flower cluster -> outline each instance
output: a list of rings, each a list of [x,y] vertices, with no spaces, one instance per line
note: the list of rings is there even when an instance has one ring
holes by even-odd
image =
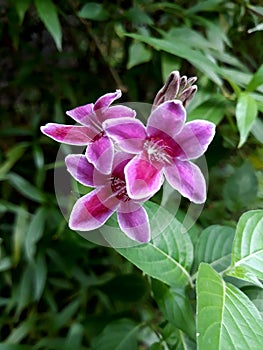
[[[101,227],[113,213],[117,212],[118,223],[121,229],[127,236],[136,241],[145,243],[150,240],[150,227],[147,213],[141,204],[156,194],[161,187],[165,178],[173,188],[194,203],[203,203],[206,199],[206,185],[204,177],[201,171],[191,160],[198,158],[204,153],[214,137],[215,131],[215,124],[201,119],[186,123],[186,113],[185,106],[195,94],[197,88],[193,84],[197,78],[188,79],[184,76],[180,78],[179,72],[172,72],[163,88],[157,93],[151,113],[145,126],[140,120],[136,119],[136,112],[128,107],[120,105],[111,106],[115,100],[121,97],[121,91],[105,94],[95,102],[76,108],[66,113],[81,125],[62,125],[54,123],[49,123],[41,128],[42,132],[56,141],[73,145],[86,145],[85,154],[69,154],[65,160],[68,171],[78,182],[86,186],[93,187],[93,191],[78,199],[72,210],[69,221],[69,227],[74,230],[87,231]]]

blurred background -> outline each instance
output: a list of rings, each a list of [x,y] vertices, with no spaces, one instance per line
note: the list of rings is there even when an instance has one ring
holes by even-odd
[[[197,76],[198,92],[188,108],[188,120],[199,119],[210,120],[217,124],[217,134],[206,155],[209,171],[209,191],[204,210],[192,231],[192,240],[196,240],[201,229],[214,223],[234,225],[243,211],[255,208],[263,208],[263,124],[262,120],[263,102],[263,39],[263,8],[258,1],[239,0],[226,1],[222,0],[160,1],[149,0],[89,2],[85,0],[0,0],[0,207],[0,350],[55,349],[108,349],[111,337],[129,337],[129,349],[163,349],[155,346],[163,319],[151,294],[148,278],[112,249],[98,246],[89,242],[70,230],[56,202],[53,176],[56,156],[60,145],[40,133],[39,127],[47,122],[74,123],[65,114],[66,110],[94,101],[103,94],[120,88],[123,93],[121,101],[152,103],[156,93],[172,70],[179,70],[182,75]],[[183,202],[181,211],[188,205]]]

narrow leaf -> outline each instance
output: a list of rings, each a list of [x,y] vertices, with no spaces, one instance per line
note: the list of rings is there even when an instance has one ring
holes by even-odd
[[[86,4],[85,4],[78,13],[78,16],[82,18],[93,20],[102,21],[107,20],[109,17],[109,12],[105,9],[104,9],[102,4],[94,3],[95,2],[90,2]]]
[[[37,11],[39,16],[41,20],[44,24],[46,28],[49,32],[53,38],[56,44],[58,50],[61,51],[62,49],[62,32],[58,16],[57,9],[53,2],[50,0],[34,0]]]
[[[133,67],[142,63],[144,63],[150,61],[152,57],[151,51],[145,47],[142,43],[138,42],[135,42],[131,44],[129,48],[129,57],[127,65],[127,69],[131,69]]]
[[[257,116],[258,111],[257,108],[257,104],[253,97],[252,97],[247,93],[241,93],[238,98],[237,104],[236,107],[236,114],[237,124],[240,135],[240,140],[238,146],[239,148],[245,143],[249,133]]]
[[[226,350],[224,349],[239,350],[248,349],[253,350],[257,350],[261,349],[263,342],[263,321],[258,311],[254,305],[245,294],[231,284],[225,283],[221,277],[207,264],[201,263],[198,274],[197,283],[197,336],[198,350]]]
[[[262,64],[253,76],[248,84],[247,88],[245,89],[248,91],[253,91],[259,86],[263,84],[263,64]],[[262,8],[263,10],[263,7]]]
[[[31,0],[18,0],[14,1],[14,4],[19,18],[20,24],[22,23],[26,12],[27,11],[30,4]]]
[[[263,210],[253,210],[243,214],[240,219],[237,225],[237,228],[232,250],[232,260],[231,269],[226,273],[229,275],[251,282],[261,284],[257,279],[263,279]]]

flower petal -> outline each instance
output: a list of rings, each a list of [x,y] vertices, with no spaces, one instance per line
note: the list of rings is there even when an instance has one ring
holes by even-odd
[[[206,198],[206,185],[204,177],[201,171],[198,166],[197,166],[191,162],[187,161],[182,161],[178,159],[173,164],[164,168],[164,173],[167,179],[171,186],[180,192],[183,196],[187,198],[191,201],[195,203],[201,203],[205,202]]]
[[[182,160],[191,159],[195,159],[199,157],[207,150],[208,146],[214,138],[215,132],[215,124],[208,121],[202,120],[197,120],[190,122],[186,123],[184,127],[178,135],[176,135],[176,141],[180,146],[182,153],[179,157]]]
[[[93,187],[98,187],[105,186],[108,180],[108,176],[97,171],[94,167],[87,159],[84,155],[80,154],[71,154],[65,157],[65,162],[68,170],[72,177],[82,184],[86,186]]]
[[[146,159],[141,158],[140,156],[136,156],[127,164],[124,170],[126,182],[126,187],[128,196],[132,199],[137,200],[151,196],[153,196],[160,188],[163,182],[162,170]]]
[[[186,113],[181,101],[176,100],[174,101],[167,101],[163,103],[153,110],[148,120],[147,127],[147,133],[151,136],[158,136],[159,131],[163,132],[167,134],[172,138],[181,131],[185,122],[186,117]]]
[[[76,121],[84,125],[90,125],[90,118],[93,112],[94,104],[92,103],[91,103],[81,106],[75,108],[66,112],[67,116],[68,115]]]
[[[122,94],[121,91],[122,90],[117,89],[116,92],[112,93],[108,93],[100,97],[95,103],[94,107],[94,111],[96,111],[109,107],[116,99],[120,98]]]
[[[150,227],[149,222],[148,215],[145,209],[140,205],[131,201],[121,203],[121,204],[117,211],[117,215],[119,224],[122,231],[130,238],[139,242],[145,243],[149,242],[150,238]]]
[[[91,192],[77,200],[72,210],[69,221],[69,227],[74,230],[84,231],[88,231],[93,230],[102,226],[113,213],[116,209],[120,202],[114,197],[110,197],[110,190],[106,186],[98,190],[95,190]]]
[[[104,174],[110,174],[112,167],[114,155],[114,147],[111,140],[106,136],[105,135],[100,137],[99,137],[91,142],[88,146],[86,152],[86,156],[89,162],[91,162],[95,167],[98,170]]]
[[[125,151],[132,153],[137,153],[142,151],[145,138],[146,138],[146,131],[145,127],[142,122],[136,119],[132,118],[117,118],[115,119],[108,119],[103,123],[103,127],[107,134],[112,138],[118,143],[119,147]]]
[[[106,120],[108,119],[119,118],[125,118],[129,117],[130,118],[134,118],[136,115],[136,111],[128,107],[120,105],[114,105],[116,106],[112,106],[105,110],[103,113],[99,114],[99,119],[101,123]]]
[[[74,145],[86,145],[90,142],[94,135],[94,132],[89,128],[85,126],[65,125],[58,124],[54,123],[49,123],[40,128],[42,132],[43,133],[56,141],[63,143]]]

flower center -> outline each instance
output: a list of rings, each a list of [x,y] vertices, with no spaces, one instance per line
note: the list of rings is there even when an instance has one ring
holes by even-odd
[[[172,160],[172,158],[169,152],[170,147],[161,139],[157,138],[150,138],[145,141],[144,145],[144,149],[146,152],[149,161],[152,162],[166,163],[170,164]]]
[[[124,202],[129,201],[130,199],[127,193],[126,189],[126,185],[125,181],[117,177],[112,177],[111,180],[111,188],[117,199],[118,199]]]

